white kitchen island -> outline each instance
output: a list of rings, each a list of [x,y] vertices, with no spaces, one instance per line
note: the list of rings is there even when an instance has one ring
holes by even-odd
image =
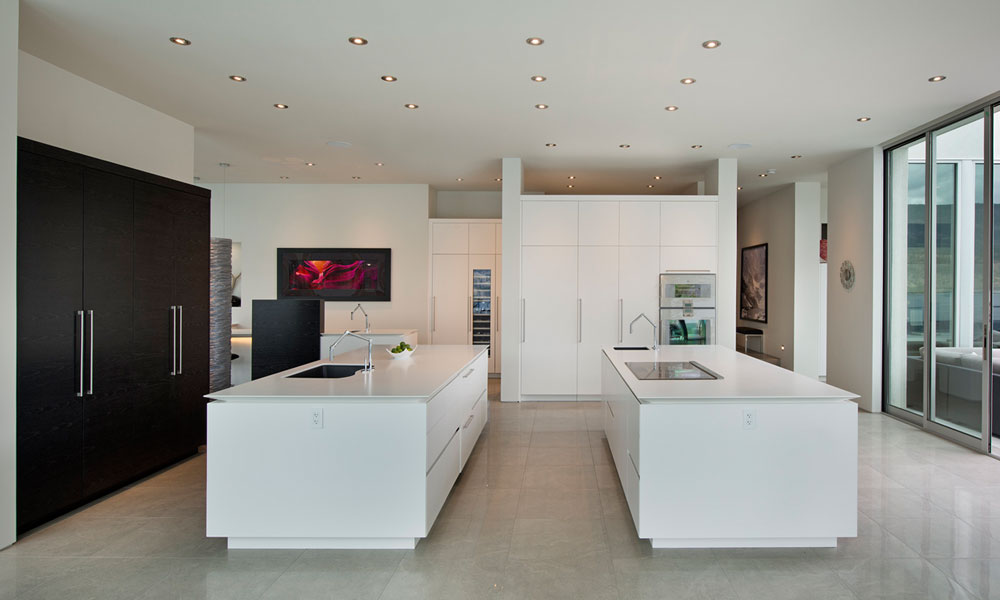
[[[381,346],[374,349],[375,370],[335,379],[287,377],[330,361],[321,360],[209,395],[214,401],[207,406],[207,536],[228,538],[229,548],[411,548],[428,533],[485,424],[487,416],[487,348],[483,346],[423,346],[407,359],[392,359]],[[336,357],[335,364],[363,364],[367,350],[357,350]]]
[[[851,393],[718,346],[667,346],[654,350],[602,350],[602,394],[605,406],[605,432],[638,535],[659,548],[730,547],[834,547],[838,537],[857,536],[857,406]],[[722,378],[702,380],[640,380],[627,362],[695,361]]]

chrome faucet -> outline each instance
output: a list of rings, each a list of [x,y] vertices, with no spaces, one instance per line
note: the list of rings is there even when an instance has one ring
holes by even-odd
[[[635,322],[639,321],[639,319],[644,318],[652,326],[653,330],[653,343],[652,348],[654,351],[658,349],[658,326],[644,313],[640,313],[636,318],[631,321],[629,328],[630,333],[634,332],[633,331],[633,327]]]
[[[357,310],[361,310],[365,318],[365,332],[368,333],[370,332],[369,321],[368,314],[363,308],[360,303],[351,311],[350,317],[353,322],[354,315]]]
[[[365,372],[373,371],[374,367],[372,356],[372,338],[368,338],[356,334],[347,329],[330,347],[329,354],[329,361],[333,361],[335,347],[347,336],[352,336],[367,342],[368,346],[368,354],[363,370]]]

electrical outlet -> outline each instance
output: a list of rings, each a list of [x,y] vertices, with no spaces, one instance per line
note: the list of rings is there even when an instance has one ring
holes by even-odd
[[[314,429],[323,429],[323,408],[314,408],[311,412],[311,427]]]
[[[757,420],[756,409],[743,408],[742,425],[743,429],[756,429]]]

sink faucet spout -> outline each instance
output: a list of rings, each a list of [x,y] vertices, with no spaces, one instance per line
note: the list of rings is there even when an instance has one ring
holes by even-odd
[[[652,321],[644,312],[639,314],[636,318],[631,321],[629,328],[631,334],[633,331],[634,324],[641,319],[645,319],[652,327],[653,333],[653,341],[652,348],[654,351],[658,349],[658,327],[654,321]]]
[[[353,322],[355,311],[361,310],[365,318],[365,333],[370,333],[369,318],[367,312],[363,308],[360,303],[350,312],[350,317]]]
[[[346,337],[351,336],[367,342],[368,348],[367,358],[363,370],[365,372],[371,372],[374,368],[372,353],[373,343],[372,338],[358,335],[348,330],[347,330],[338,337],[330,347],[329,352],[329,360],[333,361],[335,347]]]

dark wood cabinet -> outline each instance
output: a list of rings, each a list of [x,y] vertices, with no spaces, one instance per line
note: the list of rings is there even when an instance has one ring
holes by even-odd
[[[23,531],[193,453],[204,440],[205,395],[208,389],[209,191],[24,139],[18,140],[17,470],[18,530]]]

